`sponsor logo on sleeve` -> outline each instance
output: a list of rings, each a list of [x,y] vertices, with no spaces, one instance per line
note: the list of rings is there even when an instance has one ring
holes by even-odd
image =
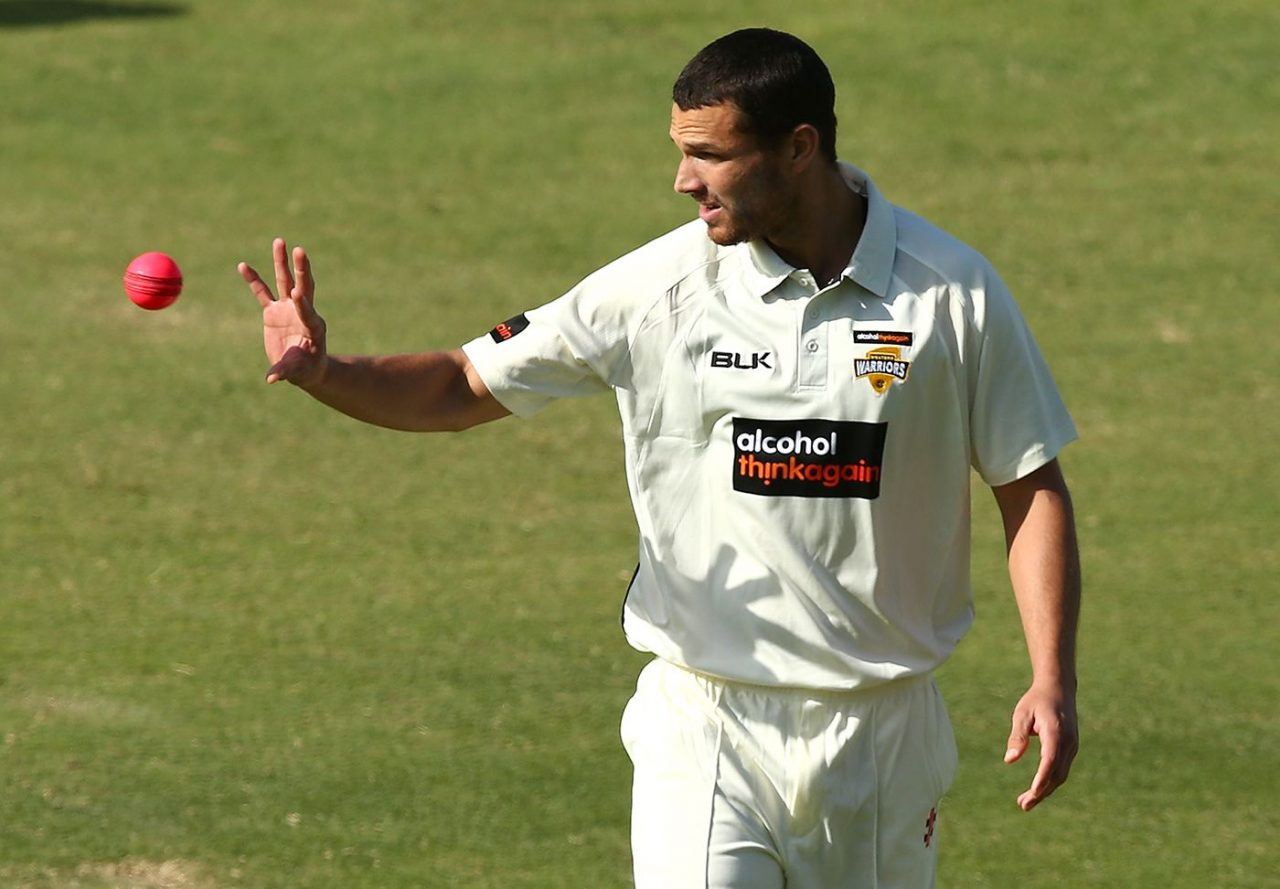
[[[907,379],[910,366],[910,362],[902,358],[902,349],[897,346],[882,346],[869,350],[865,357],[854,360],[854,375],[858,378],[867,380],[877,395],[883,395],[894,382],[901,382]]]
[[[524,330],[529,326],[529,321],[524,312],[499,324],[489,332],[490,337],[497,343],[501,343],[512,338]]]
[[[734,491],[765,496],[785,496],[875,499],[879,496],[883,456],[888,424],[818,419],[781,421],[733,418],[734,457],[733,485]]]

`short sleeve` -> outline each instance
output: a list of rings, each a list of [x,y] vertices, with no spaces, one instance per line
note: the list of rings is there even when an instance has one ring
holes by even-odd
[[[1039,348],[1016,303],[998,275],[988,265],[982,292],[974,295],[978,359],[976,373],[970,380],[970,428],[972,465],[988,485],[996,486],[1016,481],[1055,458],[1062,449],[1077,437],[1076,429]]]
[[[620,295],[611,293],[608,274],[596,273],[559,299],[506,321],[461,347],[495,398],[516,416],[530,416],[557,398],[586,395],[606,391],[617,384],[624,371],[627,352],[626,313]]]

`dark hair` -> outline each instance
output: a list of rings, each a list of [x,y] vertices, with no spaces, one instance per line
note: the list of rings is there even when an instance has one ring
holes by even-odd
[[[830,162],[836,159],[836,118],[834,110],[835,90],[828,68],[813,49],[794,35],[764,28],[738,30],[712,42],[693,57],[683,69],[673,87],[673,102],[683,111],[731,102],[742,112],[748,132],[766,141],[779,141],[801,124],[811,124],[819,131],[821,152]]]

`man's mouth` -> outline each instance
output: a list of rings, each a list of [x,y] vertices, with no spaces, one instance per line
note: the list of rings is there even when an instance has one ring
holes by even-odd
[[[718,219],[722,213],[722,209],[720,205],[712,203],[699,203],[699,215],[704,223],[710,223]]]

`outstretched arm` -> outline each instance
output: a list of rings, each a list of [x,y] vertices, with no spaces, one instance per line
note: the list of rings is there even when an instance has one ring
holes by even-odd
[[[1027,812],[1065,782],[1079,745],[1076,706],[1076,639],[1081,591],[1079,560],[1070,495],[1056,459],[1021,479],[993,489],[1003,519],[1008,549],[1009,572],[1024,630],[1032,668],[1032,685],[1015,707],[1005,760],[1014,763],[1027,751],[1032,734],[1040,738],[1040,761],[1030,787],[1017,798],[1018,805]]]
[[[251,266],[240,262],[239,271],[263,309],[264,348],[271,363],[266,382],[290,381],[323,403],[364,422],[406,431],[456,431],[505,416],[510,413],[494,398],[461,349],[404,355],[351,357],[333,356],[327,353],[325,323],[314,307],[315,284],[307,254],[300,246],[292,250],[292,265],[284,240],[274,240],[275,293]]]

